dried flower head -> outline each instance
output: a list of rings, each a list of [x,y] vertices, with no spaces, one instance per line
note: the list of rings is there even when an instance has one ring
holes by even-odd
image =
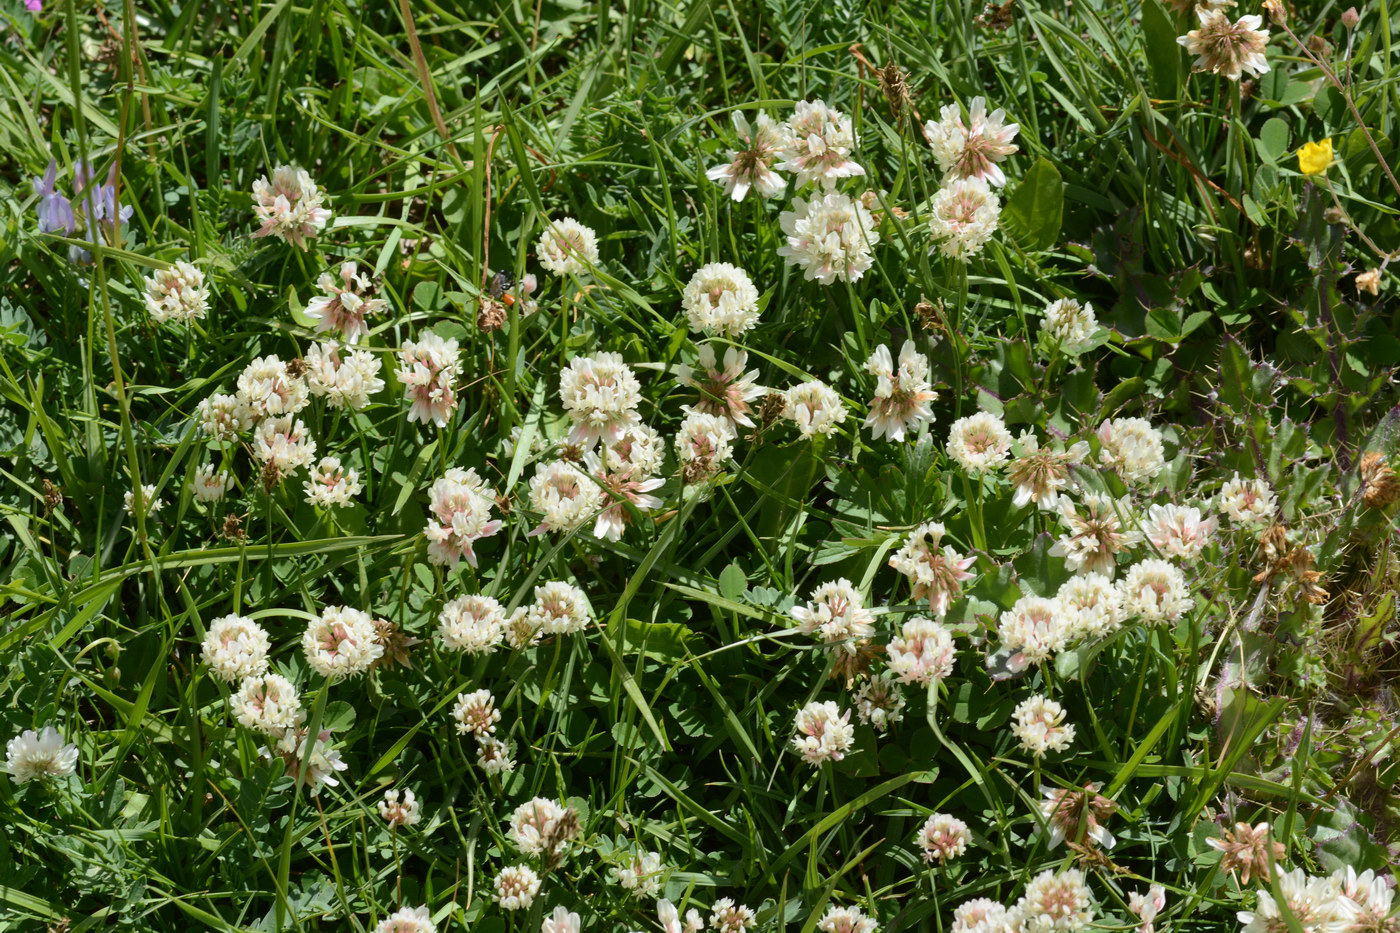
[[[1220,867],[1225,871],[1239,874],[1240,885],[1250,884],[1251,879],[1267,884],[1271,881],[1271,869],[1273,864],[1284,857],[1287,848],[1282,842],[1270,842],[1270,827],[1265,821],[1253,826],[1240,822],[1235,824],[1233,830],[1223,830],[1221,837],[1208,839],[1207,844],[1221,853]]]
[[[1116,808],[1114,801],[1098,794],[1102,784],[1085,784],[1082,790],[1055,788],[1044,790],[1046,799],[1040,804],[1040,810],[1050,829],[1049,847],[1053,848],[1066,840],[1083,845],[1089,840],[1105,849],[1112,848],[1116,841],[1113,836],[1102,824],[1112,815]]]
[[[1237,81],[1245,71],[1257,77],[1271,70],[1264,52],[1270,34],[1261,28],[1262,21],[1258,15],[1245,15],[1232,23],[1225,13],[1217,9],[1197,7],[1199,27],[1178,38],[1178,43],[1187,49],[1188,53],[1197,56],[1193,68],[1196,72],[1209,71]]]
[[[1369,507],[1378,509],[1385,508],[1400,499],[1400,480],[1384,455],[1378,451],[1370,451],[1363,455],[1359,467],[1363,501]]]

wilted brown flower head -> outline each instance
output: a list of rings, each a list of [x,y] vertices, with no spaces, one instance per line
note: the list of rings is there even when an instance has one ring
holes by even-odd
[[[911,94],[907,82],[907,74],[891,60],[881,69],[877,73],[882,91],[888,103],[896,121],[903,115],[905,108],[909,106]]]
[[[1359,273],[1355,277],[1354,282],[1358,292],[1366,292],[1377,297],[1379,293],[1381,274],[1380,269],[1376,268]]]
[[[1189,53],[1196,56],[1193,70],[1212,72],[1231,80],[1239,80],[1244,71],[1259,76],[1271,70],[1264,52],[1269,36],[1268,32],[1260,28],[1262,19],[1257,15],[1246,15],[1233,22],[1220,10],[1198,6],[1196,10],[1200,27],[1178,38],[1178,43],[1186,48]]]
[[[242,519],[239,515],[232,513],[228,513],[225,518],[220,531],[221,536],[228,540],[237,541],[242,540],[246,537],[246,533],[244,532]]]
[[[1014,20],[1013,7],[1016,0],[1006,0],[1000,4],[988,2],[983,11],[974,18],[974,26],[1001,31],[1009,29]]]
[[[47,478],[43,478],[42,485],[46,512],[51,512],[60,507],[63,499],[61,488],[57,485]]]
[[[1115,802],[1099,794],[1101,783],[1085,784],[1083,790],[1049,789],[1045,791],[1046,798],[1040,805],[1041,812],[1049,824],[1051,832],[1050,846],[1054,847],[1064,840],[1086,846],[1091,841],[1106,849],[1112,847],[1116,841],[1110,832],[1102,825],[1116,809]]]
[[[507,311],[505,305],[501,302],[488,296],[483,296],[477,318],[477,328],[483,332],[490,332],[501,329],[507,317]]]
[[[371,669],[385,668],[399,665],[409,669],[413,667],[408,651],[421,640],[404,632],[397,624],[384,619],[376,618],[373,622],[375,630],[375,641],[384,648],[382,655],[371,664]]]
[[[1362,498],[1366,505],[1372,508],[1384,508],[1400,499],[1400,481],[1382,453],[1375,451],[1364,454],[1359,467],[1362,484]]]
[[[1271,880],[1271,864],[1283,857],[1286,851],[1283,843],[1269,842],[1269,825],[1263,821],[1252,827],[1243,822],[1235,824],[1234,830],[1225,830],[1220,838],[1207,839],[1207,844],[1223,853],[1219,864],[1224,871],[1240,874],[1239,881],[1241,885],[1249,884],[1252,878],[1267,885]]]

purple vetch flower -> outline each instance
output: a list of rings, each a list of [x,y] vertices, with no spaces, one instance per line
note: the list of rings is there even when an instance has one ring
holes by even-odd
[[[42,0],[24,0],[24,4],[27,11],[35,13],[42,11]]]
[[[113,242],[119,225],[128,224],[133,212],[133,206],[121,206],[117,201],[115,164],[110,168],[106,183],[99,184],[95,181],[91,164],[80,163],[73,167],[73,199],[66,197],[57,191],[57,162],[51,159],[44,175],[33,182],[34,193],[40,198],[37,210],[40,233],[59,233],[66,236],[78,235],[94,243]],[[91,252],[78,246],[70,246],[69,260],[86,264],[92,261]]]
[[[70,201],[56,191],[57,166],[56,161],[51,159],[43,177],[33,181],[34,192],[40,199],[37,209],[39,224],[39,232],[44,233],[61,231],[66,235],[70,235],[78,229]]]

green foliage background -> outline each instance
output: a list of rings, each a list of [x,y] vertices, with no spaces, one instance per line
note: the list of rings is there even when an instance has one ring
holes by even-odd
[[[1119,805],[1110,864],[1087,863],[1108,922],[1127,924],[1125,892],[1164,883],[1173,928],[1230,929],[1241,897],[1203,841],[1234,820],[1271,822],[1293,865],[1385,868],[1396,850],[1392,519],[1357,502],[1359,456],[1392,447],[1399,338],[1387,295],[1360,294],[1351,280],[1399,242],[1395,192],[1343,97],[1278,29],[1269,74],[1245,87],[1197,74],[1175,40],[1192,19],[1151,1],[1012,4],[1009,29],[979,25],[977,4],[852,2],[411,3],[421,63],[397,3],[50,3],[37,17],[0,2],[0,284],[0,563],[2,733],[62,722],[83,756],[69,785],[0,790],[0,930],[32,930],[68,917],[75,929],[365,929],[401,904],[429,903],[441,929],[535,929],[548,904],[581,911],[587,929],[640,929],[652,919],[605,879],[607,866],[635,844],[664,853],[671,899],[734,897],[759,909],[762,928],[810,932],[829,903],[866,903],[886,929],[936,929],[969,897],[1015,898],[1026,880],[1077,855],[1045,846],[1037,788],[1100,782]],[[1054,525],[1001,488],[975,491],[942,455],[947,423],[983,405],[1012,427],[1071,434],[1118,413],[1151,417],[1170,437],[1169,497],[1204,499],[1235,471],[1267,478],[1316,551],[1333,598],[1321,612],[1271,600],[1261,631],[1243,630],[1256,594],[1253,542],[1237,536],[1195,569],[1196,611],[1178,628],[1131,629],[1038,675],[1081,728],[1075,752],[1033,767],[1004,727],[1027,682],[993,683],[967,640],[942,697],[912,697],[905,721],[884,738],[859,729],[856,755],[818,772],[788,750],[793,710],[829,686],[821,654],[791,633],[786,611],[819,582],[847,576],[883,607],[882,635],[915,606],[886,561],[911,526],[936,517],[978,561],[979,583],[950,619],[975,638],[1023,593],[1051,593],[1069,574],[1048,552]],[[763,323],[742,341],[772,387],[821,377],[863,412],[873,347],[919,334],[918,301],[941,310],[941,338],[930,352],[941,395],[931,438],[872,444],[854,416],[829,442],[803,443],[777,428],[738,447],[739,467],[698,504],[667,483],[665,520],[642,522],[619,543],[526,537],[524,441],[506,454],[509,436],[562,438],[557,372],[574,355],[617,349],[643,376],[646,420],[669,434],[689,399],[668,373],[695,354],[677,298],[695,267],[716,260],[743,265],[763,291]],[[377,270],[391,306],[368,343],[386,354],[426,328],[462,340],[466,377],[459,416],[441,433],[406,424],[397,384],[365,411],[307,418],[320,447],[361,467],[362,501],[331,516],[302,502],[296,482],[264,497],[243,456],[233,462],[245,488],[218,511],[192,502],[186,480],[213,454],[190,415],[257,355],[298,356],[311,340],[296,318],[320,273],[349,257]],[[299,795],[226,711],[226,690],[200,669],[197,646],[209,618],[242,610],[273,632],[277,665],[310,685],[296,644],[305,619],[330,602],[361,606],[424,639],[413,662],[318,694],[350,766],[338,793]],[[793,101],[815,96],[854,115],[870,188],[911,216],[886,222],[873,269],[858,283],[821,288],[782,264],[776,202],[731,203],[703,172],[724,159],[732,109],[786,115]],[[929,255],[924,206],[939,182],[914,120],[893,110],[856,54],[904,68],[919,115],[982,94],[1021,125],[1001,234],[966,268]],[[592,635],[472,661],[427,644],[444,600],[478,590],[518,605],[545,579],[578,579],[599,614]],[[1298,4],[1291,28],[1321,41],[1385,161],[1394,164],[1399,85],[1392,10],[1381,0],[1348,32],[1336,4]],[[30,184],[50,160],[119,166],[121,201],[136,208],[126,239],[77,268],[60,238],[36,235]],[[529,917],[506,918],[489,902],[489,878],[510,856],[502,821],[533,794],[569,799],[584,816],[586,850],[553,876]],[[513,501],[503,532],[480,543],[481,569],[445,573],[424,561],[426,485],[447,466],[474,466]],[[546,219],[565,214],[600,231],[602,263],[587,282],[541,277],[541,311],[489,334],[474,326],[487,271],[537,272],[532,247]],[[305,166],[328,191],[336,221],[307,253],[251,238],[251,183],[283,161]],[[140,305],[141,276],[164,262],[197,257],[214,282],[215,310],[190,332],[154,327]],[[450,726],[452,699],[479,684],[495,690],[522,766],[504,782],[485,779]],[[1111,337],[1079,362],[1034,353],[1039,309],[1065,295],[1092,302]],[[928,869],[910,839],[934,809],[967,819],[976,843],[959,863]],[[425,803],[424,824],[392,841],[373,808],[387,786],[413,786]],[[1339,154],[1325,181],[1296,173],[1296,146],[1328,137]],[[167,509],[135,527],[121,506],[134,481],[156,484]],[[246,541],[220,537],[227,511],[242,517]]]

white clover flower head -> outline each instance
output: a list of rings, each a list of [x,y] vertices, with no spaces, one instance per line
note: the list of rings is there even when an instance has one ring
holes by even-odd
[[[1088,444],[1078,441],[1066,450],[1042,448],[1034,434],[1028,430],[1021,433],[1013,447],[1013,457],[1008,469],[1008,478],[1014,490],[1013,503],[1018,508],[1033,502],[1041,509],[1054,509],[1059,506],[1062,496],[1072,486],[1071,466],[1081,463],[1088,456]]]
[[[964,261],[978,254],[999,227],[1000,203],[995,193],[979,178],[949,180],[933,197],[930,212],[930,228],[935,248],[945,256]]]
[[[631,896],[638,899],[647,898],[656,898],[660,893],[665,870],[659,854],[642,849],[611,870],[615,881]]]
[[[1060,520],[1068,533],[1053,544],[1049,553],[1065,558],[1068,568],[1081,573],[1098,573],[1112,579],[1117,572],[1116,555],[1133,547],[1143,540],[1142,535],[1125,520],[1130,513],[1127,499],[1120,501],[1097,495],[1084,497],[1081,510],[1063,496],[1059,501]]]
[[[1188,559],[1197,557],[1210,544],[1218,526],[1218,520],[1214,517],[1203,517],[1199,508],[1170,504],[1166,505],[1154,504],[1149,506],[1146,521],[1146,536],[1150,543],[1166,556]]]
[[[310,504],[324,508],[343,507],[353,504],[353,499],[363,490],[357,470],[343,467],[338,457],[325,457],[309,470],[310,479],[303,485],[306,501]]]
[[[152,272],[145,280],[144,295],[145,306],[151,317],[156,323],[187,322],[204,318],[208,310],[210,296],[202,269],[188,262],[178,261],[169,266]]]
[[[457,339],[446,339],[432,332],[425,332],[415,341],[405,341],[399,352],[401,364],[395,375],[404,388],[406,400],[411,403],[408,419],[409,423],[418,422],[426,424],[430,421],[440,428],[444,428],[459,404],[455,384],[461,374],[459,345]]]
[[[789,611],[804,634],[818,636],[826,656],[832,660],[832,676],[843,676],[852,681],[867,666],[873,653],[871,644],[874,633],[874,613],[864,606],[862,599],[849,580],[843,579],[818,585],[805,605],[795,607]]]
[[[1125,483],[1134,484],[1146,483],[1156,477],[1165,467],[1165,459],[1162,436],[1146,419],[1132,417],[1105,420],[1096,431],[1100,444],[1099,459],[1101,464],[1115,470]]]
[[[961,110],[955,103],[941,108],[941,120],[925,122],[923,130],[945,181],[960,179],[979,179],[990,185],[1005,186],[1006,179],[999,163],[1020,149],[1010,141],[1020,132],[1018,123],[1005,124],[1005,112],[999,108],[987,115],[985,98],[978,96],[970,100],[968,120],[964,121]]]
[[[829,285],[838,280],[852,282],[859,280],[873,264],[871,249],[880,239],[874,219],[862,202],[837,192],[827,192],[808,200],[793,198],[792,210],[779,213],[779,222],[787,242],[776,251],[791,264],[802,268],[805,279]]]
[[[557,906],[551,914],[543,919],[541,925],[541,933],[580,933],[583,925],[579,914],[571,912],[562,906]]]
[[[965,822],[948,814],[934,813],[928,817],[915,837],[915,844],[921,849],[924,861],[943,863],[964,854],[971,838],[969,829]]]
[[[429,489],[430,517],[424,531],[429,562],[454,568],[463,558],[474,568],[478,562],[474,547],[476,541],[496,534],[502,526],[501,520],[491,517],[496,499],[495,491],[484,482],[474,469],[449,468]]]
[[[1268,483],[1261,478],[1243,479],[1236,472],[1232,479],[1224,483],[1216,499],[1216,508],[1236,523],[1251,527],[1262,526],[1272,521],[1277,508],[1277,499]]]
[[[536,254],[542,267],[558,276],[583,273],[600,262],[596,232],[571,217],[563,217],[550,223],[541,234],[536,247]]]
[[[1059,703],[1042,695],[1035,695],[1020,703],[1014,710],[1011,731],[1023,748],[1039,759],[1049,751],[1063,751],[1069,747],[1075,736],[1075,726],[1066,722],[1066,712]]]
[[[1066,354],[1076,356],[1084,352],[1091,345],[1098,330],[1098,323],[1092,305],[1087,302],[1082,303],[1072,298],[1063,298],[1050,303],[1044,310],[1044,318],[1042,328],[1042,339]]]
[[[309,389],[302,376],[294,376],[285,362],[274,354],[252,360],[240,375],[237,381],[239,400],[259,417],[266,418],[294,414],[309,405]]]
[[[230,683],[261,675],[267,671],[267,657],[270,646],[269,634],[252,619],[234,613],[212,619],[202,644],[203,659],[217,679]]]
[[[764,394],[765,389],[756,383],[760,373],[757,369],[746,371],[747,353],[735,347],[725,349],[722,368],[716,364],[714,349],[710,344],[702,344],[697,350],[699,369],[683,364],[677,367],[677,382],[698,389],[701,396],[693,408],[698,411],[725,417],[736,424],[751,427],[755,424],[749,416],[752,409],[750,402]]]
[[[1069,635],[1069,622],[1067,615],[1057,599],[1023,595],[1013,606],[1011,610],[1001,613],[997,633],[1003,649],[1010,653],[1008,667],[1013,671],[1020,671],[1033,664],[1043,663],[1066,646]]]
[[[980,411],[975,414],[958,419],[951,424],[947,446],[948,454],[967,472],[974,475],[991,471],[999,467],[1010,455],[1013,439],[1001,418],[989,412]]]
[[[577,585],[564,581],[551,581],[534,588],[534,604],[528,609],[530,622],[542,635],[566,635],[581,632],[587,629],[592,620],[592,611],[587,596]]]
[[[258,238],[274,235],[303,250],[307,247],[306,238],[318,235],[332,216],[332,211],[324,206],[325,192],[314,182],[306,171],[287,165],[279,165],[274,171],[271,182],[264,175],[253,183],[253,204],[254,212],[261,226],[252,236]]]
[[[224,498],[233,485],[233,477],[226,471],[218,470],[211,465],[205,464],[198,468],[190,485],[191,493],[197,501],[206,503],[217,502]]]
[[[384,919],[374,928],[374,933],[438,933],[426,905],[413,908],[402,908]]]
[[[457,732],[464,735],[470,733],[480,739],[494,736],[496,725],[501,719],[500,711],[496,708],[494,697],[489,690],[483,688],[469,693],[462,693],[458,695],[453,711]]]
[[[640,424],[640,416],[636,410],[641,401],[640,384],[620,354],[606,351],[591,357],[573,357],[560,376],[560,400],[575,425],[569,439],[571,443],[590,446],[600,441],[609,445],[619,440],[625,430]]]
[[[383,364],[373,353],[362,349],[353,349],[343,354],[340,347],[334,340],[311,344],[304,358],[307,384],[311,395],[325,398],[328,405],[333,408],[363,409],[370,404],[370,396],[382,390],[385,384],[379,375]]]
[[[559,822],[565,818],[566,810],[552,799],[537,797],[517,807],[512,815],[508,835],[511,840],[522,853],[529,856],[541,856],[551,844],[552,838],[556,835]]]
[[[8,741],[4,771],[10,775],[13,783],[22,785],[30,780],[65,777],[75,773],[79,755],[76,745],[65,743],[62,734],[50,724],[39,730],[26,730]]]
[[[849,580],[844,578],[818,585],[813,591],[807,603],[791,608],[790,615],[799,622],[799,630],[808,635],[817,635],[826,643],[833,644],[852,639],[868,638],[874,634],[874,613],[865,607],[862,597]]]
[[[315,457],[316,443],[310,436],[303,422],[290,416],[266,418],[258,424],[254,437],[253,456],[268,469],[275,470],[277,477],[283,477],[310,463]]]
[[[715,474],[733,457],[734,424],[726,417],[697,410],[690,410],[677,433],[674,442],[677,458],[683,468],[689,467],[706,476]]]
[[[274,737],[280,736],[283,731],[300,725],[305,717],[298,691],[288,679],[279,674],[265,673],[244,679],[237,692],[230,697],[230,703],[236,719],[244,726]]]
[[[512,755],[512,745],[507,741],[500,740],[492,736],[478,737],[477,754],[477,764],[487,775],[498,775],[515,771],[516,762]]]
[[[906,340],[900,350],[897,369],[887,346],[880,344],[864,366],[876,379],[876,387],[865,423],[875,440],[886,437],[895,442],[904,441],[905,433],[933,421],[931,403],[938,396],[931,387],[929,360],[922,354],[918,353],[913,340]]]
[[[233,440],[241,433],[253,427],[257,421],[257,413],[237,395],[221,394],[216,393],[198,403],[197,413],[201,429],[205,435],[218,440]]]
[[[482,595],[464,595],[446,603],[439,615],[437,637],[446,650],[461,651],[471,655],[486,654],[495,650],[504,640],[506,617],[504,609],[496,599]]]
[[[850,711],[841,709],[834,701],[814,701],[805,705],[795,716],[793,746],[810,765],[819,766],[826,761],[841,761],[854,745],[854,727],[849,723]]]
[[[745,905],[736,903],[732,898],[725,897],[717,900],[712,906],[710,925],[717,933],[746,933],[756,923],[755,913]]]
[[[1395,886],[1392,878],[1386,874],[1379,874],[1369,869],[1358,874],[1352,866],[1348,865],[1332,873],[1329,880],[1341,897],[1351,901],[1356,906],[1350,921],[1351,933],[1396,933],[1400,928],[1400,915],[1393,914],[1392,907],[1395,896]]]
[[[1121,584],[1124,611],[1127,616],[1136,616],[1149,623],[1174,622],[1195,604],[1183,572],[1165,560],[1149,558],[1131,566]]]
[[[1258,78],[1271,70],[1265,52],[1270,32],[1261,28],[1261,17],[1253,14],[1242,16],[1233,23],[1223,11],[1202,6],[1196,9],[1199,27],[1178,38],[1177,42],[1191,54],[1197,56],[1192,71],[1214,73],[1237,82],[1245,71]]]
[[[744,269],[728,263],[716,262],[701,266],[689,280],[682,294],[682,306],[692,331],[713,336],[737,337],[753,328],[759,320],[759,292]]]
[[[975,576],[969,569],[975,562],[975,558],[962,556],[950,545],[941,544],[947,528],[940,522],[927,522],[915,528],[902,546],[889,560],[889,566],[907,577],[911,585],[913,599],[928,599],[931,611],[941,620],[947,613],[951,602],[961,594],[964,582]]]
[[[370,615],[360,610],[343,606],[327,606],[317,618],[309,622],[302,638],[302,648],[308,664],[319,673],[334,680],[356,676],[365,672],[383,655],[384,649],[377,637],[377,630]]]
[[[1278,874],[1276,880],[1278,890],[1292,917],[1303,930],[1309,933],[1341,933],[1356,929],[1354,924],[1360,912],[1359,905],[1341,892],[1333,878],[1308,876],[1301,867]],[[1283,933],[1292,929],[1269,887],[1261,887],[1257,892],[1257,902],[1253,911],[1239,911],[1237,917],[1242,926],[1242,933]]]
[[[330,273],[322,273],[317,280],[322,293],[308,303],[305,310],[307,316],[314,319],[316,333],[331,331],[340,334],[347,341],[353,344],[368,333],[366,318],[382,312],[387,308],[387,300],[370,296],[374,285],[369,277],[360,273],[355,262],[347,261],[340,265],[338,282]]]
[[[977,898],[963,903],[954,910],[950,933],[998,933],[1010,929],[1005,923],[1008,912],[1006,906],[987,898]]]
[[[842,178],[865,175],[865,170],[850,158],[857,142],[850,117],[818,100],[797,102],[793,114],[782,128],[780,162],[776,168],[795,174],[797,190],[815,181],[825,188],[831,188]]]
[[[537,645],[541,639],[542,634],[536,626],[527,606],[519,606],[508,616],[505,627],[505,640],[510,647],[518,651]]]
[[[259,753],[269,760],[281,758],[286,774],[295,778],[298,786],[310,785],[309,792],[316,797],[325,786],[334,787],[340,785],[335,773],[349,769],[338,751],[330,745],[331,734],[330,730],[322,730],[313,741],[304,727],[293,727],[273,735],[274,742],[269,746],[260,748]]]
[[[905,621],[898,636],[887,646],[888,670],[903,683],[929,684],[942,681],[952,673],[956,651],[951,631],[938,622],[919,616],[914,616]]]
[[[1087,928],[1093,920],[1095,912],[1093,902],[1082,871],[1074,868],[1059,872],[1046,870],[1035,877],[1028,885],[1017,906],[1028,929],[1042,933],[1053,931],[1078,931]]]
[[[1087,572],[1070,578],[1058,590],[1055,597],[1065,618],[1065,632],[1067,643],[1079,639],[1097,639],[1120,629],[1124,618],[1122,595],[1111,579],[1101,573]]]
[[[903,692],[896,678],[890,672],[886,671],[862,682],[854,697],[855,705],[858,718],[879,733],[884,733],[892,724],[902,721],[906,702]]]
[[[395,789],[385,790],[384,796],[378,805],[379,814],[391,828],[415,826],[421,820],[421,810],[414,792],[410,789],[406,789],[401,793]]]
[[[156,486],[152,484],[141,484],[141,501],[144,514],[148,516],[156,514],[163,509],[164,503],[162,499],[158,498]],[[124,509],[130,514],[135,514],[137,506],[134,491],[130,489],[124,493]]]
[[[783,143],[783,128],[766,113],[759,112],[752,126],[740,110],[731,112],[731,119],[737,136],[744,148],[727,152],[728,163],[712,167],[706,171],[707,178],[720,184],[734,201],[742,201],[752,188],[764,199],[775,197],[785,189],[786,181],[773,168]]]
[[[802,437],[809,438],[820,435],[829,435],[845,420],[847,412],[840,395],[820,380],[814,380],[788,388],[784,394],[784,404],[783,417],[793,421]]]
[[[574,464],[562,459],[537,465],[535,474],[529,482],[529,498],[531,510],[541,513],[541,523],[530,534],[540,534],[546,532],[569,532],[581,527],[604,507],[604,495],[599,486]]]
[[[495,896],[502,909],[511,911],[528,909],[532,904],[541,887],[541,880],[534,870],[526,865],[505,867],[496,877],[494,881]]]
[[[852,906],[846,907],[831,906],[817,924],[817,929],[823,933],[877,933],[879,928],[875,919],[866,916],[860,908]]]

